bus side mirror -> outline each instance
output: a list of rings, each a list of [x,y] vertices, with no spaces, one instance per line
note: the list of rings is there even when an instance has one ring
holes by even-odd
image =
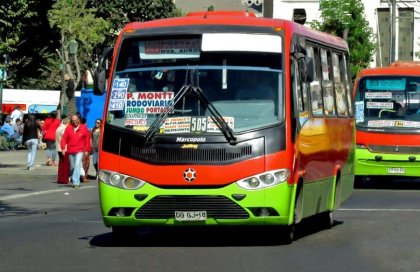
[[[106,48],[101,56],[98,61],[98,66],[94,73],[93,78],[93,90],[95,95],[101,95],[105,92],[106,88],[107,79],[109,74],[108,60],[113,53],[113,47],[109,47],[107,48]]]
[[[314,65],[313,60],[311,57],[305,56],[301,61],[301,77],[303,82],[308,83],[312,82],[314,79]]]

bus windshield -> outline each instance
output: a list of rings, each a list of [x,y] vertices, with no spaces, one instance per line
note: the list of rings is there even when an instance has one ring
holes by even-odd
[[[284,111],[282,73],[282,49],[280,36],[260,35],[277,41],[276,48],[247,46],[247,40],[261,40],[261,38],[251,34],[244,34],[223,45],[211,41],[212,39],[201,35],[196,35],[150,38],[126,38],[122,43],[117,58],[107,115],[107,120],[110,124],[144,133],[164,114],[156,133],[166,134],[183,133],[221,133],[215,121],[216,117],[209,108],[209,104],[216,109],[227,125],[235,132],[249,130],[280,123],[284,118]],[[232,37],[226,34],[226,38]]]
[[[406,76],[374,76],[362,78],[357,89],[355,104],[356,112],[356,127],[376,130],[390,130],[394,131],[399,130],[404,131],[420,128],[420,77]]]

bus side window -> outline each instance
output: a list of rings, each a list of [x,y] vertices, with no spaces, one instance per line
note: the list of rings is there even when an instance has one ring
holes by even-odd
[[[327,116],[334,116],[336,113],[334,94],[334,88],[332,78],[331,56],[330,52],[325,49],[321,49],[321,55],[322,79],[321,84],[322,82],[322,90],[324,105],[324,111]]]
[[[319,69],[320,65],[320,61],[318,48],[314,46],[315,47],[308,47],[307,50],[308,56],[313,58],[314,68],[314,80],[310,83],[309,87],[310,95],[310,103],[312,111],[312,115],[316,117],[322,117],[324,114],[324,107],[323,103],[322,96],[320,81],[320,71]]]
[[[349,116],[353,116],[353,106],[352,89],[350,85],[348,65],[347,59],[347,55],[343,54],[340,59],[340,63],[342,76],[341,77],[343,81],[345,88],[347,98],[347,102],[348,112]]]
[[[294,60],[293,59],[293,63],[291,67],[293,76],[292,79],[293,99],[297,101],[294,104],[295,109],[294,112],[294,117],[295,119],[298,115],[299,122],[299,126],[301,126],[306,122],[308,118],[307,111],[305,107],[302,91],[303,91],[302,85],[303,85],[302,81],[300,77],[299,66],[298,61]]]
[[[344,79],[342,76],[341,68],[340,63],[339,56],[338,54],[333,52],[332,56],[333,66],[333,70],[334,86],[336,103],[338,116],[348,116],[348,111],[346,97],[346,90],[343,83]]]

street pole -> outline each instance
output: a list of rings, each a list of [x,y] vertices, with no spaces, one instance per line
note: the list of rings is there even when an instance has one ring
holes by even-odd
[[[391,50],[390,63],[392,63],[395,61],[396,45],[396,30],[395,26],[396,22],[396,0],[391,0],[391,41]]]
[[[2,121],[2,104],[3,98],[2,100],[3,94],[3,75],[4,71],[3,68],[0,68],[0,121]]]
[[[2,113],[3,103],[3,90],[4,82],[7,78],[7,67],[9,63],[9,56],[6,54],[3,55],[4,59],[4,67],[1,67],[0,65],[0,121],[2,121],[2,117],[3,111]]]

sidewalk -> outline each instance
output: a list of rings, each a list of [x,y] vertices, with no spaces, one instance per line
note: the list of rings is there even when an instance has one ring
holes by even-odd
[[[28,177],[43,176],[45,179],[47,175],[48,178],[55,179],[57,175],[58,167],[56,166],[45,166],[46,158],[46,150],[37,150],[37,152],[33,170],[27,170],[27,162],[28,150],[16,150],[14,151],[0,151],[0,181],[2,181],[5,176],[26,176]],[[95,171],[93,166],[91,162],[88,175],[95,176]],[[55,162],[58,163],[58,155]]]

